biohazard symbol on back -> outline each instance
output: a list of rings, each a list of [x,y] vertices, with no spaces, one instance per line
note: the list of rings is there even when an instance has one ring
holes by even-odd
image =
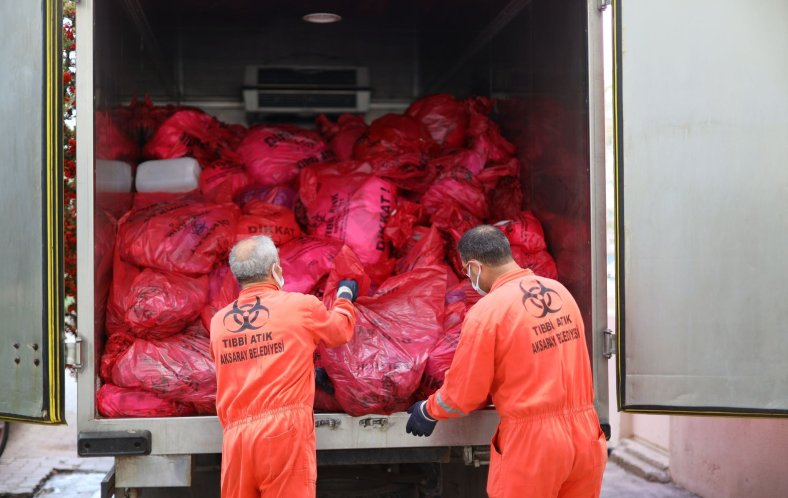
[[[533,316],[537,318],[544,318],[547,314],[558,312],[562,307],[563,303],[559,294],[555,291],[544,286],[541,282],[537,280],[537,285],[531,287],[525,290],[521,281],[519,285],[520,289],[523,293],[523,305],[528,312]]]
[[[258,296],[253,304],[239,305],[237,299],[233,304],[232,309],[223,317],[223,324],[227,331],[233,333],[239,333],[248,330],[256,330],[262,327],[267,321],[270,316],[269,310],[261,304]],[[228,319],[232,317],[232,319],[228,325]],[[263,311],[265,315],[263,318]]]

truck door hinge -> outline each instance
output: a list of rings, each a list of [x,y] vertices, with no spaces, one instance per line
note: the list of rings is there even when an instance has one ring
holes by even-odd
[[[83,360],[82,347],[83,341],[81,337],[77,336],[74,338],[68,338],[65,342],[65,363],[66,367],[73,368],[78,371],[82,369],[83,365]]]
[[[604,11],[612,4],[612,0],[598,0],[598,10],[600,11]]]
[[[608,359],[617,353],[617,346],[616,335],[613,331],[609,329],[605,329],[603,332],[602,353],[603,357]]]

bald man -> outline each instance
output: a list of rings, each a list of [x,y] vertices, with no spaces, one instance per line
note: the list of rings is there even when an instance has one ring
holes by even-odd
[[[353,302],[357,293],[357,284],[351,280],[342,280],[335,305],[330,311],[314,296],[283,291],[284,277],[276,248],[270,237],[258,236],[241,241],[232,249],[229,260],[231,270],[242,287],[238,299],[215,314],[210,327],[211,352],[216,363],[217,381],[217,413],[223,429],[221,492],[222,498],[293,497],[315,497],[316,458],[313,411],[315,384],[313,353],[321,340],[329,347],[336,347],[352,339],[356,318]]]

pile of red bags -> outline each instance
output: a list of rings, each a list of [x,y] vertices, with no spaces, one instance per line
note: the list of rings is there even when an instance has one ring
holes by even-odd
[[[328,371],[336,395],[318,391],[315,408],[358,415],[391,413],[436,390],[442,383],[459,340],[462,319],[479,297],[464,277],[455,245],[466,230],[481,223],[494,223],[508,236],[516,262],[548,277],[557,278],[556,264],[548,252],[541,224],[531,212],[523,211],[522,168],[515,149],[490,117],[494,103],[483,96],[462,100],[446,95],[434,95],[414,102],[403,115],[388,114],[367,125],[360,116],[343,115],[335,122],[321,115],[313,131],[290,125],[262,125],[251,128],[224,124],[195,108],[154,106],[147,100],[122,108],[112,121],[140,143],[122,143],[116,155],[142,154],[144,158],[195,157],[203,168],[197,190],[188,194],[138,193],[132,209],[119,220],[106,318],[107,337],[100,363],[100,377],[105,383],[97,395],[99,412],[105,416],[172,416],[215,412],[215,378],[206,331],[214,314],[235,299],[240,289],[227,264],[228,252],[237,241],[256,235],[269,235],[278,246],[286,281],[285,290],[319,295],[330,306],[340,278],[357,278],[363,290],[356,304],[359,319],[354,337],[349,344],[331,349],[320,345],[315,356],[316,365]]]

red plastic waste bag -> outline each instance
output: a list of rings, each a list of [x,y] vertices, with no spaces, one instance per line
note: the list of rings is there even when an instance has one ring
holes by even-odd
[[[399,274],[408,272],[420,267],[442,264],[444,262],[446,254],[446,243],[438,229],[433,226],[429,230],[426,235],[420,236],[418,241],[396,262],[395,271]]]
[[[422,203],[425,213],[431,216],[447,205],[451,205],[459,210],[464,211],[476,218],[481,220],[487,218],[487,205],[484,193],[480,185],[471,178],[466,179],[453,176],[449,176],[438,179],[427,191],[422,198]]]
[[[224,265],[216,268],[209,275],[208,302],[201,312],[201,318],[203,326],[208,330],[210,329],[210,323],[215,313],[235,300],[238,296],[240,292],[240,286],[228,266]]]
[[[426,126],[433,140],[444,148],[456,148],[464,145],[468,120],[468,110],[466,105],[449,94],[437,94],[422,98],[411,104],[407,110],[406,114],[417,119]]]
[[[424,192],[438,174],[428,164],[429,153],[435,145],[426,127],[417,120],[408,116],[389,114],[375,120],[356,144],[353,158],[370,163],[374,175],[390,179],[400,188],[417,192]]]
[[[260,201],[285,207],[293,210],[298,199],[298,192],[294,189],[288,186],[269,186],[251,185],[238,193],[234,200],[242,209],[248,203],[254,201]]]
[[[372,267],[388,259],[389,249],[383,234],[389,217],[397,198],[396,188],[391,182],[377,177],[365,175],[354,175],[349,177],[329,176],[320,176],[320,183],[314,200],[309,203],[301,197],[305,204],[309,221],[308,230],[311,235],[342,241],[349,246],[366,266]]]
[[[218,159],[202,170],[199,179],[199,188],[204,197],[212,202],[223,203],[232,202],[236,195],[238,194],[251,184],[251,180],[242,164],[233,160],[227,159]]]
[[[179,332],[196,319],[207,301],[208,291],[208,277],[204,276],[195,278],[175,273],[165,273],[146,268],[134,279],[126,299],[127,307],[125,318],[132,334],[145,338],[162,338]]]
[[[293,127],[281,127],[261,126],[250,129],[246,136],[237,149],[251,177],[259,184],[265,186],[283,185],[293,181],[297,176],[300,170],[306,166],[327,161],[334,157],[318,133]]]
[[[178,333],[197,318],[207,300],[208,292],[208,277],[204,276],[196,278],[176,273],[165,273],[146,268],[135,275],[133,271],[126,273],[127,277],[133,276],[132,281],[118,282],[112,297],[118,300],[113,312],[119,308],[122,312],[122,320],[132,335],[144,338],[163,338]]]
[[[515,260],[522,268],[529,268],[537,275],[553,279],[558,279],[558,272],[556,263],[552,256],[547,250],[531,253],[517,253],[513,254]]]
[[[310,293],[314,291],[321,279],[327,276],[333,267],[333,262],[343,244],[337,240],[303,237],[291,241],[280,248],[279,255],[285,279],[284,290],[292,292]]]
[[[100,415],[110,418],[129,417],[162,417],[185,416],[196,414],[193,406],[170,401],[160,398],[154,394],[140,389],[131,389],[120,387],[110,384],[105,384],[97,391],[97,409]]]
[[[426,364],[424,374],[419,390],[420,398],[426,398],[442,386],[446,372],[451,365],[459,339],[463,321],[467,312],[481,297],[472,287],[469,280],[465,279],[448,290],[445,299],[445,312],[443,324],[444,331],[430,350]]]
[[[496,163],[504,162],[511,158],[516,152],[516,147],[502,136],[499,125],[490,119],[489,115],[492,110],[492,101],[485,97],[475,97],[466,100],[469,113],[469,122],[467,132],[471,149],[480,154],[487,162]]]
[[[530,211],[522,211],[515,218],[498,222],[495,226],[502,230],[508,239],[513,251],[519,251],[525,253],[531,253],[543,251],[547,249],[544,232],[540,222]]]
[[[502,221],[496,224],[505,234],[511,245],[513,257],[520,266],[529,268],[538,275],[550,278],[557,279],[558,275],[556,263],[547,250],[543,229],[537,218],[529,211],[524,211],[512,220]]]
[[[108,113],[100,112],[95,113],[95,124],[96,158],[110,160],[119,160],[133,162],[139,158],[140,152],[138,147],[120,127],[114,121]]]
[[[270,204],[260,201],[253,201],[246,204],[237,224],[237,241],[254,236],[263,235],[270,237],[278,247],[300,236],[301,230],[295,218],[293,211],[285,207]]]
[[[391,277],[370,297],[359,297],[356,302],[358,320],[354,335],[348,344],[330,350],[321,344],[319,350],[323,364],[336,391],[336,398],[346,412],[354,416],[370,414],[388,414],[406,409],[421,380],[429,350],[443,330],[444,297],[446,289],[446,267],[435,266],[420,268],[408,273]],[[326,289],[326,299],[331,298],[336,289],[335,285]],[[329,280],[335,283],[340,277],[337,271],[337,277]]]
[[[217,158],[219,149],[226,146],[231,135],[212,117],[199,111],[191,110],[184,110],[175,113],[164,122],[146,144],[143,150],[144,156],[151,159],[169,159],[187,156],[194,157],[202,165],[207,165]]]
[[[367,126],[362,116],[347,114],[342,114],[335,125],[326,116],[321,115],[317,118],[316,123],[322,134],[329,143],[331,149],[339,162],[352,160],[354,147],[359,138],[366,132]]]
[[[193,404],[200,413],[215,413],[216,380],[215,375],[215,365],[209,354],[210,342],[207,337],[193,333],[183,333],[161,340],[151,340],[137,339],[126,352],[117,361],[112,371],[112,382],[118,386],[149,391],[164,399],[176,402]]]
[[[354,158],[358,160],[376,159],[382,156],[396,156],[409,153],[414,153],[418,155],[426,154],[435,144],[428,130],[420,121],[409,116],[394,114],[387,114],[375,120],[356,144],[354,151]]]
[[[134,336],[121,332],[109,336],[106,341],[101,358],[99,368],[99,376],[105,382],[111,381],[111,374],[117,360],[121,356],[126,352],[136,339]]]
[[[432,159],[429,164],[438,174],[448,173],[457,168],[463,168],[470,172],[471,176],[475,176],[482,172],[485,165],[485,158],[476,152],[469,150],[462,150],[451,154]]]
[[[384,232],[385,238],[390,241],[393,247],[398,250],[403,247],[411,236],[416,225],[420,220],[422,216],[422,209],[420,205],[404,199],[400,197],[397,202],[396,207],[389,218]]]
[[[202,275],[210,272],[216,262],[225,258],[235,241],[238,208],[231,204],[210,204],[188,199],[184,199],[166,203],[155,204],[129,213],[121,220],[118,236],[118,245],[123,259],[136,265],[191,275]]]

